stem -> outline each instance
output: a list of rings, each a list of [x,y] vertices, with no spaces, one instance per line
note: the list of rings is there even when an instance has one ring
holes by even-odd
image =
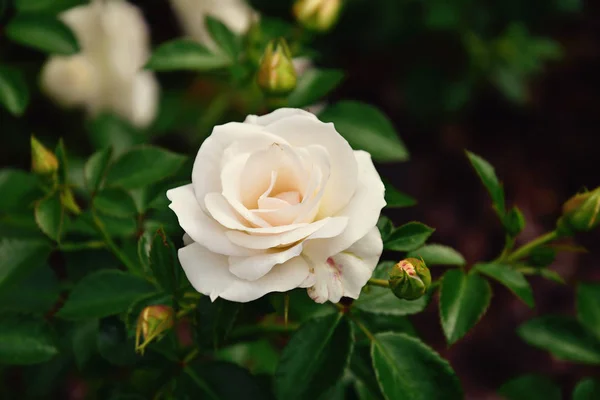
[[[382,287],[387,288],[389,288],[389,280],[370,278],[367,283],[370,285]]]
[[[87,241],[89,242],[73,243],[64,243],[60,244],[59,249],[66,252],[71,251],[85,250],[92,249],[98,249],[106,247],[105,243],[102,241]]]
[[[238,339],[247,336],[251,336],[255,334],[267,333],[289,333],[294,331],[298,329],[300,325],[296,323],[289,323],[289,321],[287,325],[269,324],[261,324],[253,325],[241,326],[233,330],[229,336],[232,339]]]
[[[352,321],[360,328],[370,341],[376,341],[375,337],[374,336],[370,330],[357,318],[351,314],[347,314]]]
[[[119,249],[110,236],[104,227],[103,223],[97,216],[93,210],[92,211],[93,221],[98,231],[103,238],[106,245],[119,260],[127,269],[130,272],[137,275],[141,275],[138,267],[135,263],[131,261],[127,255]]]
[[[559,237],[557,231],[551,231],[527,243],[520,247],[511,254],[506,257],[499,259],[502,261],[513,262],[528,256],[531,251],[535,248],[546,243],[554,240]]]

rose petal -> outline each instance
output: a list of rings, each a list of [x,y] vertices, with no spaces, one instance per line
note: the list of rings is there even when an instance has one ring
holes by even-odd
[[[347,227],[342,234],[334,238],[325,240],[313,241],[305,247],[305,251],[312,258],[316,260],[324,260],[333,255],[342,252],[367,234],[377,223],[381,210],[386,204],[384,197],[385,188],[373,164],[369,153],[362,151],[355,152],[357,162],[360,167],[359,174],[359,184],[356,192],[349,204],[342,210],[338,212],[336,216],[345,216],[350,219]]]
[[[281,119],[266,126],[265,130],[281,137],[292,146],[306,147],[316,143],[326,148],[331,161],[331,174],[323,196],[317,218],[332,216],[348,204],[357,187],[358,177],[358,165],[352,149],[348,143],[336,130],[332,123],[324,123],[315,118],[304,116],[293,116]]]
[[[244,122],[244,123],[263,126],[266,126],[275,122],[289,117],[298,116],[307,117],[316,120],[318,120],[315,115],[303,110],[294,108],[280,108],[268,114],[262,116],[252,115],[248,115]]]
[[[284,139],[264,131],[261,127],[255,125],[240,123],[230,123],[214,127],[212,134],[204,141],[197,154],[192,171],[192,182],[194,186],[194,190],[200,206],[204,208],[204,199],[206,194],[214,192],[222,193],[221,178],[222,164],[223,158],[232,154],[236,155],[242,152],[250,153],[267,147],[274,143],[286,143]]]
[[[188,184],[168,191],[166,195],[171,202],[169,206],[176,214],[180,225],[189,236],[195,241],[213,251],[222,254],[236,256],[242,256],[256,254],[256,252],[239,246],[231,242],[226,235],[227,230],[204,212],[199,206],[194,195],[192,185]]]

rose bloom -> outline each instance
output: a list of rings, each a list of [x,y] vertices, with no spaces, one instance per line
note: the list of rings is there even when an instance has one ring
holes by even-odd
[[[313,114],[299,109],[280,109],[263,116],[249,115],[243,124],[234,122],[215,127],[198,152],[192,172],[192,183],[168,191],[167,195],[183,229],[185,246],[178,253],[183,269],[195,289],[214,300],[218,297],[237,302],[249,302],[271,292],[284,292],[297,288],[306,288],[310,297],[318,303],[337,302],[344,296],[356,299],[370,277],[382,252],[382,240],[376,224],[381,210],[385,205],[383,184],[367,152],[353,150],[332,124],[319,121]]]
[[[61,14],[60,19],[73,30],[81,48],[81,52],[72,56],[51,56],[43,69],[41,79],[43,88],[49,96],[65,107],[83,107],[92,115],[105,111],[113,112],[126,119],[136,126],[144,127],[151,123],[155,116],[157,109],[159,90],[158,84],[153,74],[142,69],[150,53],[150,45],[148,28],[138,8],[124,1],[93,0],[90,4],[74,7]]]

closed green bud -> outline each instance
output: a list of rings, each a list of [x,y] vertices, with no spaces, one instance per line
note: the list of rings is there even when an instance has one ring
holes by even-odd
[[[342,0],[297,0],[293,7],[293,12],[298,22],[306,28],[310,30],[321,32],[325,32],[332,28],[338,20],[342,6]]]
[[[163,305],[152,305],[143,309],[138,318],[136,329],[136,351],[143,353],[146,346],[156,339],[160,339],[163,335],[165,333],[174,326],[175,314],[173,308]]]
[[[292,56],[287,43],[284,38],[280,38],[269,43],[262,57],[257,75],[257,83],[262,90],[268,95],[281,96],[285,96],[295,89],[297,81],[297,77],[292,60]]]
[[[600,187],[592,191],[578,194],[569,199],[563,206],[563,215],[559,221],[559,230],[563,232],[574,231],[589,231],[600,225]]]
[[[58,160],[54,154],[50,151],[40,142],[32,135],[31,138],[31,155],[32,159],[31,163],[33,172],[42,175],[49,175],[57,171],[59,166]]]
[[[389,285],[394,294],[400,299],[413,300],[420,298],[426,293],[431,284],[431,275],[429,270],[423,261],[413,258],[408,258],[396,264],[390,271]]]

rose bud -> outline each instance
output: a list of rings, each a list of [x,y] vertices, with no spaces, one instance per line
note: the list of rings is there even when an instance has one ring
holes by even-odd
[[[429,270],[423,261],[413,258],[408,258],[396,264],[389,273],[389,281],[390,287],[394,294],[400,299],[413,300],[420,298],[426,293],[431,283],[431,275]]]
[[[152,305],[143,309],[138,318],[136,329],[136,350],[143,354],[145,347],[154,340],[158,339],[174,325],[174,311],[171,307],[163,305]],[[144,341],[140,344],[140,339]]]
[[[257,75],[257,83],[262,90],[268,95],[285,96],[295,89],[297,81],[297,77],[293,63],[290,50],[285,39],[281,38],[269,43],[262,57]]]
[[[321,32],[325,32],[332,28],[338,20],[340,13],[342,4],[341,0],[297,0],[293,7],[293,12],[298,22],[306,28],[310,30]]]
[[[559,228],[567,231],[589,231],[600,225],[600,188],[596,188],[595,190],[575,195],[563,205],[563,215],[559,221]]]
[[[50,151],[32,135],[31,140],[32,172],[42,175],[48,175],[53,173],[57,171],[59,166],[58,160],[54,154]]]

